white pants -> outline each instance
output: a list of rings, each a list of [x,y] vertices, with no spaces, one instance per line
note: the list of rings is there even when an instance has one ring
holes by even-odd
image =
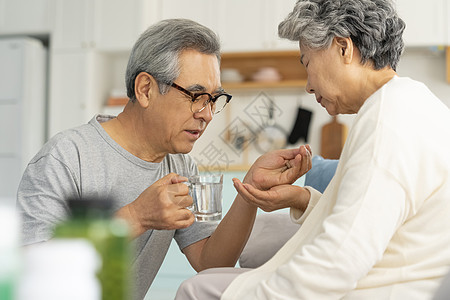
[[[211,268],[203,271],[191,278],[184,281],[179,288],[176,295],[175,300],[219,300],[224,291],[235,278],[242,273],[253,270],[249,268]]]

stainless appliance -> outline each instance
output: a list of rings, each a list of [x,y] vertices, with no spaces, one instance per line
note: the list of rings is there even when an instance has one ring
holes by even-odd
[[[0,38],[0,204],[9,204],[14,205],[19,182],[26,165],[43,144],[45,139],[46,83],[46,49],[39,40],[31,38]]]

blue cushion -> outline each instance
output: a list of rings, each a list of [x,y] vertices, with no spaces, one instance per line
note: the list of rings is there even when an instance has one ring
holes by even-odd
[[[334,175],[338,164],[339,160],[333,159],[325,159],[322,157],[317,155],[312,158],[312,167],[310,171],[305,175],[305,186],[310,186],[319,191],[323,193],[326,188]]]

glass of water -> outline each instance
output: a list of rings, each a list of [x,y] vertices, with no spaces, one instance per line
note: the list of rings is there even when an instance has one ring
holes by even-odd
[[[222,196],[223,178],[223,174],[215,174],[211,175],[197,175],[189,177],[189,193],[193,200],[192,210],[195,216],[197,221],[203,222],[208,221],[214,221],[221,220],[222,216]]]

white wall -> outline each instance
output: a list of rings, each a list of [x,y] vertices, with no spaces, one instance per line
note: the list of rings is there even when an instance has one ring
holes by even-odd
[[[429,87],[431,91],[435,93],[437,97],[441,99],[450,108],[450,84],[446,80],[446,67],[445,50],[433,47],[431,48],[407,48],[404,53],[400,61],[397,72],[401,76],[406,76],[424,83]]]

